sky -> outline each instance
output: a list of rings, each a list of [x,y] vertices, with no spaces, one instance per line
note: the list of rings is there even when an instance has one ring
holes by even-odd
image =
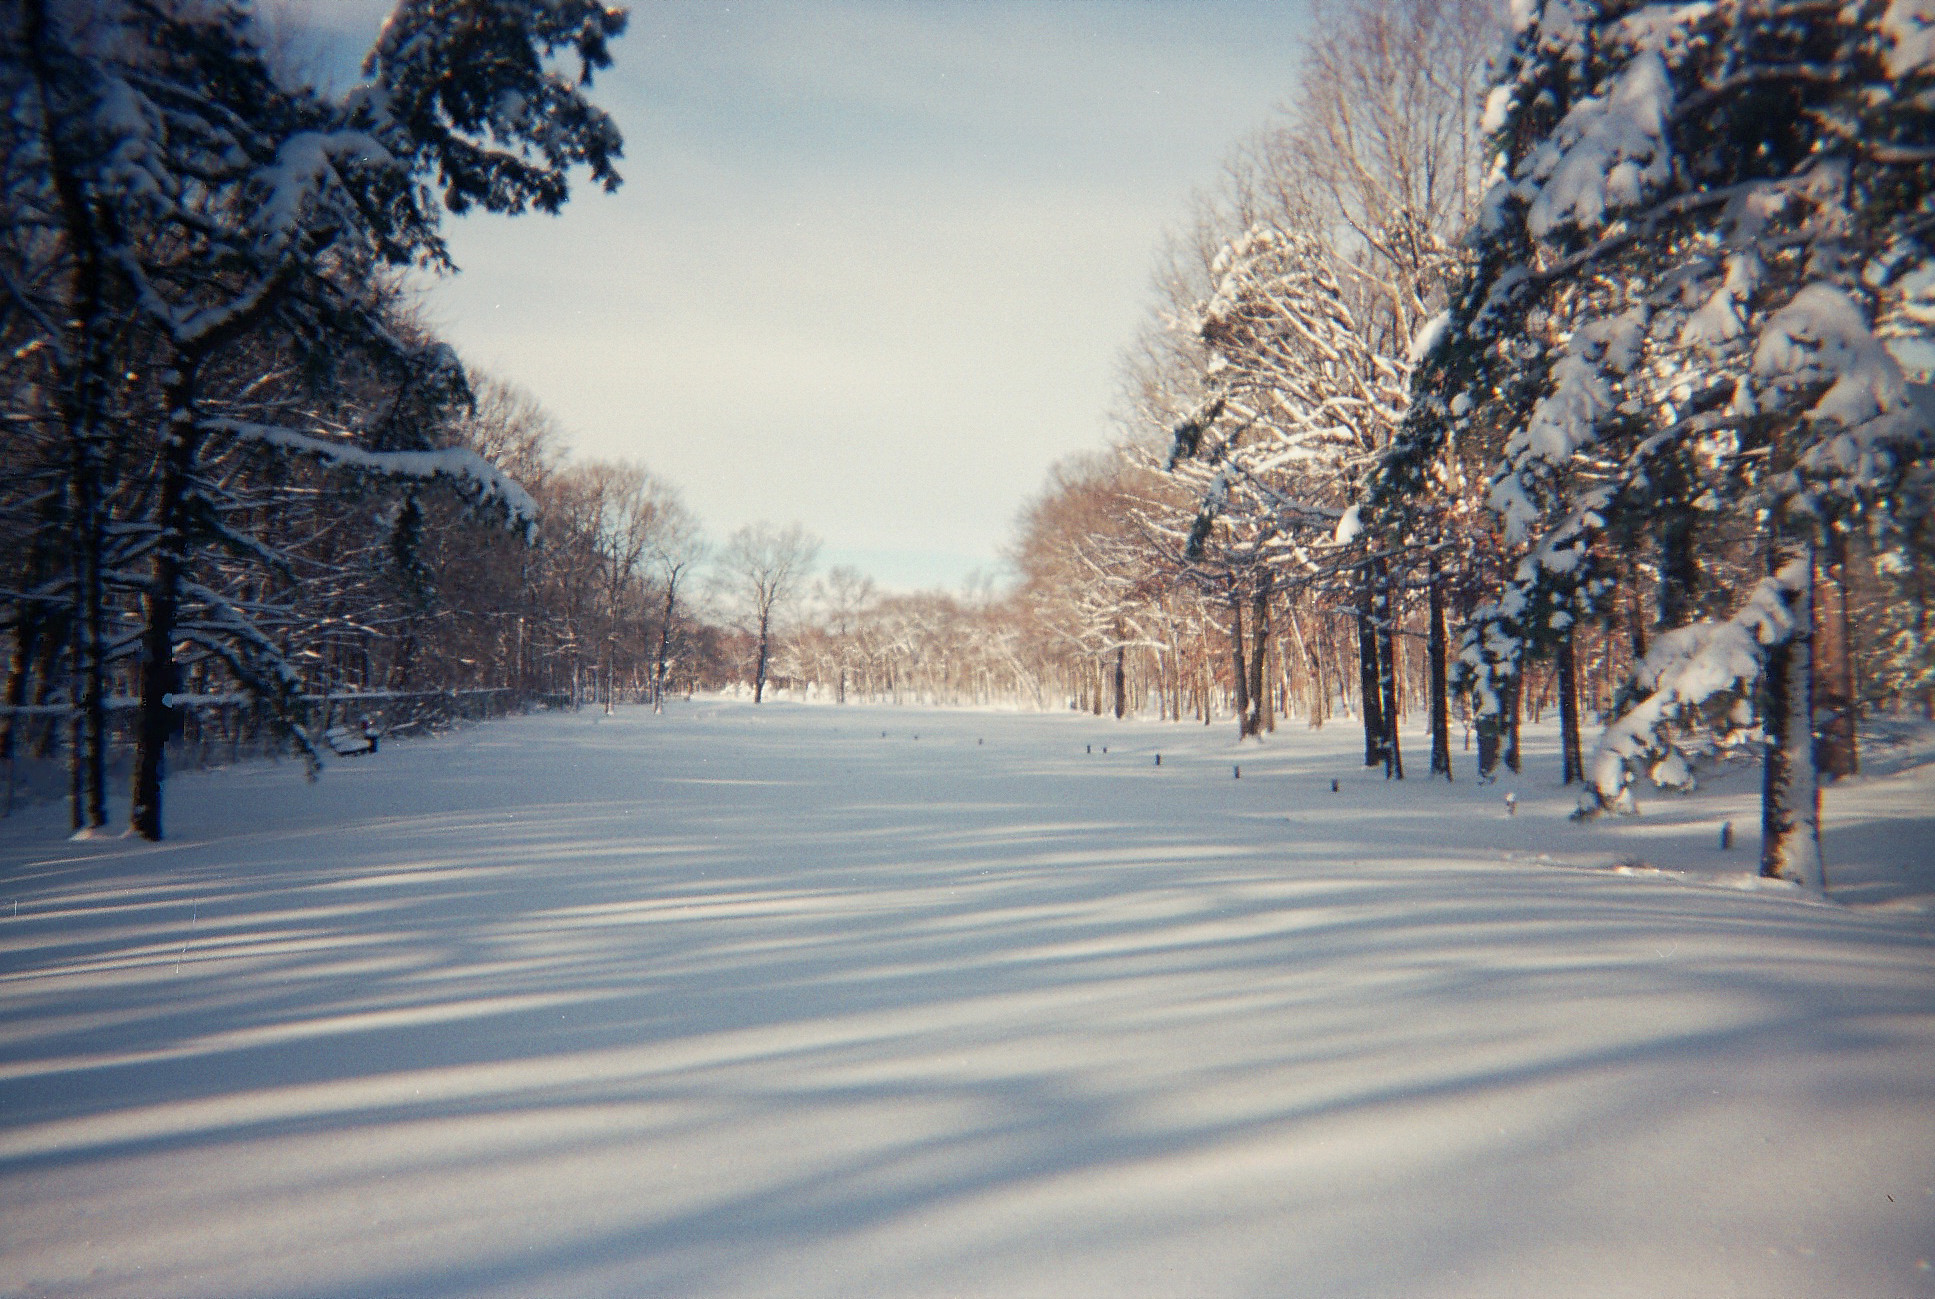
[[[624,186],[613,196],[581,183],[561,216],[450,218],[446,232],[460,272],[425,287],[426,316],[469,362],[528,389],[561,424],[576,457],[634,460],[676,486],[715,540],[752,521],[799,522],[824,541],[820,564],[857,566],[887,589],[960,585],[972,571],[996,576],[1018,512],[1057,459],[1107,445],[1120,357],[1149,313],[1152,268],[1166,232],[1186,223],[1194,195],[1214,188],[1225,157],[1293,91],[1306,12],[1300,0],[848,0],[728,4],[658,1],[632,4],[630,26],[591,92],[625,135]],[[372,41],[387,6],[382,0],[270,0],[345,64]]]

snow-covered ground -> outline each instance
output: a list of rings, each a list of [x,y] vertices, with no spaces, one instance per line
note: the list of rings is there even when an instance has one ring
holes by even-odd
[[[1626,821],[1571,824],[1546,735],[1534,736],[1527,778],[1480,788],[1461,752],[1458,783],[1386,783],[1354,762],[1361,742],[1347,724],[1236,749],[1227,729],[1004,714],[705,703],[672,711],[523,717],[338,763],[314,786],[292,764],[183,775],[170,786],[170,843],[63,842],[58,806],[0,823],[0,1295],[307,1296],[1721,1296],[1910,1299],[1935,1285],[1935,736],[1907,728],[1869,751],[1870,774],[1828,793],[1830,902],[1754,883],[1754,775],[1743,771]]]

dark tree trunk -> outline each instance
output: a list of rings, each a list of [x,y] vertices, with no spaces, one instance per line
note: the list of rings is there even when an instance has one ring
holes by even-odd
[[[1644,604],[1641,592],[1637,562],[1628,562],[1628,583],[1630,594],[1629,617],[1629,639],[1635,673],[1648,652],[1648,644]]]
[[[1260,579],[1258,588],[1252,598],[1251,643],[1250,663],[1251,681],[1250,692],[1252,715],[1251,734],[1260,736],[1266,732],[1273,732],[1275,717],[1270,684],[1267,679],[1269,640],[1271,629],[1270,605],[1272,582],[1267,571]]]
[[[1763,771],[1761,875],[1789,879],[1817,890],[1826,888],[1820,841],[1820,793],[1811,723],[1813,704],[1813,655],[1806,630],[1768,650],[1764,669],[1762,697],[1763,724],[1767,734]],[[1811,626],[1811,590],[1806,588],[1790,597],[1790,608],[1800,629]],[[1807,587],[1814,585],[1812,556],[1805,561]]]
[[[1126,648],[1118,644],[1113,671],[1114,716],[1119,720],[1126,715],[1126,670],[1125,666]]]
[[[1502,713],[1497,716],[1481,716],[1477,721],[1476,728],[1478,749],[1477,756],[1479,774],[1482,780],[1494,779],[1500,760],[1504,719]]]
[[[1428,575],[1429,591],[1428,669],[1430,678],[1430,699],[1432,742],[1430,775],[1442,774],[1449,782],[1452,777],[1449,725],[1448,654],[1447,633],[1440,566],[1435,553],[1429,561]]]
[[[197,457],[200,434],[195,422],[200,357],[175,357],[164,397],[170,419],[160,463],[156,520],[160,533],[145,599],[135,765],[132,787],[131,828],[144,839],[159,840],[163,835],[162,791],[167,744],[177,728],[177,714],[166,698],[177,689],[179,674],[174,652],[188,548],[186,506]]]
[[[1515,774],[1521,771],[1520,727],[1522,712],[1524,679],[1521,667],[1505,680],[1504,693],[1502,752],[1504,765]]]
[[[1573,632],[1569,628],[1560,640],[1556,652],[1556,665],[1561,727],[1562,765],[1562,783],[1568,785],[1584,778]]]
[[[1386,566],[1381,560],[1376,567],[1377,590],[1374,621],[1377,634],[1379,687],[1383,725],[1386,779],[1404,780],[1399,733],[1399,706],[1395,663],[1397,610],[1393,598],[1393,591]]]
[[[662,712],[664,687],[669,657],[669,647],[675,609],[676,582],[669,580],[660,634],[655,659],[652,692],[655,712]]]
[[[1386,738],[1378,664],[1378,637],[1373,616],[1373,589],[1368,576],[1361,593],[1357,621],[1360,677],[1360,694],[1365,740],[1365,767],[1375,767],[1386,764]]]
[[[759,617],[754,700],[756,704],[762,702],[764,685],[766,681],[769,656],[769,638],[770,616],[763,611]]]
[[[1693,521],[1690,515],[1674,514],[1667,519],[1656,536],[1660,575],[1657,594],[1658,622],[1660,630],[1674,630],[1692,623],[1695,613],[1694,601],[1699,575],[1693,544]]]
[[[21,606],[14,630],[12,653],[9,660],[4,698],[9,711],[0,721],[0,762],[4,763],[7,771],[4,815],[11,815],[14,786],[14,770],[19,742],[21,719],[20,709],[26,706],[35,657],[47,619],[44,609],[38,604],[29,603]]]
[[[98,210],[69,147],[70,107],[63,85],[62,52],[55,45],[44,0],[24,5],[22,43],[38,94],[42,140],[73,270],[69,299],[62,323],[68,334],[57,399],[70,447],[67,489],[67,524],[76,615],[70,627],[73,724],[71,736],[70,811],[74,830],[106,825],[106,658],[103,470],[101,442],[105,436],[111,357],[109,345],[107,239]]]
[[[1829,550],[1819,556],[1813,602],[1815,761],[1821,775],[1832,781],[1857,774],[1859,767],[1854,651],[1846,576],[1846,543],[1837,537]]]

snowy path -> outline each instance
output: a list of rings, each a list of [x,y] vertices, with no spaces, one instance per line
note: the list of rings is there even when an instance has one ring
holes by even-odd
[[[1509,820],[1494,789],[1410,781],[1398,792],[1353,765],[1349,727],[1282,732],[1267,749],[1235,752],[1225,731],[1073,718],[699,704],[665,716],[532,716],[337,764],[313,787],[289,766],[183,776],[172,785],[171,844],[62,843],[55,808],[0,823],[0,1295],[473,1296],[1874,1296],[1935,1296],[1935,767],[1909,764],[1833,794],[1829,868],[1842,902],[1698,884],[1752,867],[1749,778],[1616,825],[1572,826],[1563,793],[1529,779]],[[1604,870],[1622,857],[1688,868],[1690,876]],[[1723,815],[1744,828],[1733,854],[1713,843]]]

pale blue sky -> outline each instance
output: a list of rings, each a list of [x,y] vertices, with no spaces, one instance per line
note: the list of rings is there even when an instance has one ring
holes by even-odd
[[[461,273],[429,288],[427,311],[467,359],[528,388],[560,419],[578,455],[635,459],[679,486],[715,538],[751,520],[799,521],[826,540],[821,564],[852,563],[888,586],[955,585],[973,568],[993,569],[1016,512],[1058,457],[1105,443],[1119,357],[1143,317],[1162,232],[1185,221],[1193,193],[1214,186],[1224,156],[1294,88],[1304,5],[1204,0],[960,0],[702,4],[634,3],[630,28],[593,91],[625,134],[624,188],[614,197],[581,186],[562,217],[453,219],[447,230]],[[345,46],[366,47],[387,6],[379,0],[283,0]]]

